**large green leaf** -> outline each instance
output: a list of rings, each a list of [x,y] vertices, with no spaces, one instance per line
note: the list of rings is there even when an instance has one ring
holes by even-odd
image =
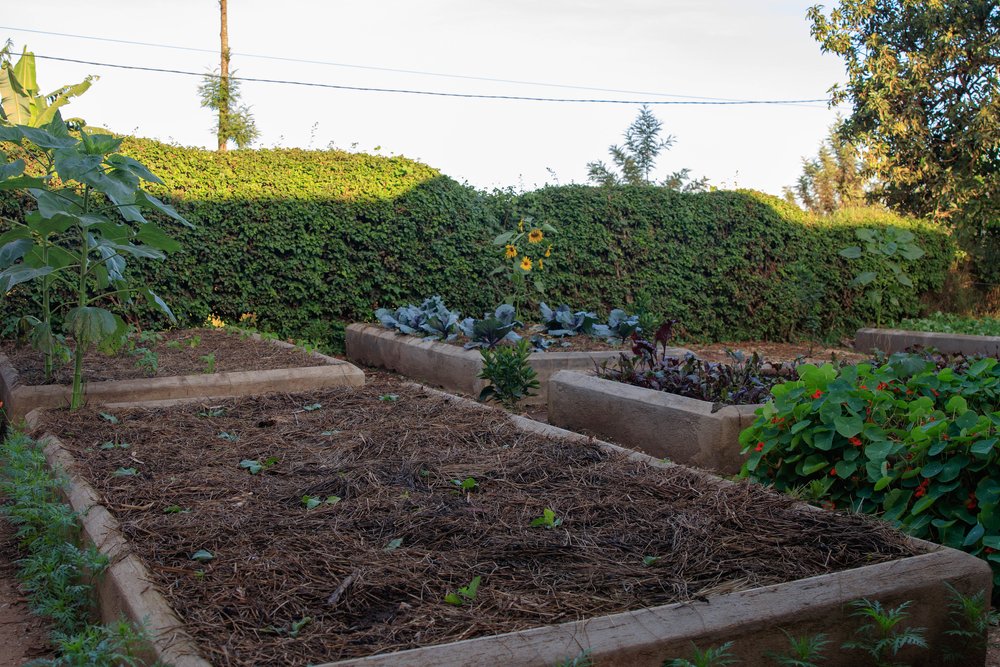
[[[4,180],[20,176],[23,174],[26,165],[22,159],[17,159],[6,164],[0,165],[0,180]]]
[[[12,67],[6,66],[0,69],[0,97],[2,104],[4,120],[14,125],[26,125],[30,123],[31,115],[32,100],[19,81]]]
[[[838,254],[843,257],[850,259],[859,259],[862,255],[862,249],[857,246],[853,246],[841,249]]]
[[[155,224],[150,222],[140,227],[134,236],[135,240],[154,248],[167,252],[176,252],[181,250],[181,244],[173,239]]]
[[[77,340],[77,344],[101,341],[116,334],[125,326],[123,321],[117,316],[103,308],[88,306],[72,308],[67,314],[66,323],[69,329]]]
[[[33,246],[33,241],[29,238],[19,238],[9,242],[0,247],[0,269],[5,269],[15,262],[23,257]]]
[[[172,206],[163,202],[154,196],[140,189],[136,194],[136,202],[146,207],[162,213],[168,216],[190,228],[194,228],[194,226],[177,212]]]
[[[80,152],[73,147],[54,151],[55,168],[61,180],[75,180],[83,182],[85,177],[101,167],[103,160],[102,155],[88,155]]]
[[[20,127],[21,131],[25,139],[42,148],[55,149],[69,148],[76,144],[78,140],[65,136],[60,136],[46,129],[31,127]]]
[[[22,264],[18,264],[8,268],[0,273],[0,295],[5,294],[11,290],[14,286],[52,273],[54,269],[48,266],[38,267],[32,267]]]

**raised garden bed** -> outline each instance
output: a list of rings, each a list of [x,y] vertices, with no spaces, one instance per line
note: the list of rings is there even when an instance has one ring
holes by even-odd
[[[785,649],[783,629],[798,635],[823,631],[835,645],[852,638],[858,623],[844,604],[861,596],[891,604],[913,599],[911,623],[925,628],[932,650],[905,655],[913,665],[938,665],[947,639],[947,581],[966,594],[990,589],[989,567],[974,557],[905,537],[868,518],[813,510],[750,483],[737,484],[412,385],[382,382],[361,388],[231,399],[215,405],[108,406],[112,421],[92,409],[30,415],[36,430],[62,434],[46,437],[49,460],[64,465],[72,482],[69,496],[96,542],[128,549],[133,571],[112,569],[108,578],[130,592],[125,609],[134,619],[147,615],[162,656],[180,665],[203,665],[184,648],[187,634],[202,657],[217,665],[304,664],[444,666],[491,664],[549,666],[588,649],[598,665],[660,665],[665,658],[688,655],[692,640],[702,646],[733,640],[735,655],[757,665],[765,651]],[[824,664],[855,665],[860,655],[845,652]],[[476,576],[482,579],[475,594],[467,588]],[[549,528],[536,524],[550,509]],[[980,655],[963,664],[983,664]]]
[[[579,372],[562,371],[553,375],[549,382],[548,405],[548,421],[554,425],[578,432],[589,433],[638,450],[652,456],[729,475],[738,473],[744,460],[740,454],[739,433],[755,421],[755,411],[760,405],[724,406],[718,409],[713,403],[640,387]]]
[[[978,355],[1000,357],[1000,336],[986,336],[876,328],[864,328],[857,331],[855,339],[855,349],[864,352],[871,352],[878,350],[887,353],[899,352],[914,346],[920,346],[926,348],[934,348],[943,353],[950,354]]]
[[[393,371],[436,387],[477,397],[488,382],[477,378],[483,366],[479,350],[465,350],[462,346],[406,335],[377,326],[355,322],[346,328],[346,351],[349,359],[357,363]],[[550,348],[550,351],[533,353],[528,361],[537,374],[540,386],[536,396],[524,400],[528,405],[543,405],[547,402],[549,377],[561,370],[594,370],[595,364],[616,359],[621,355],[621,349],[611,349],[568,352],[552,351],[560,348]],[[687,351],[676,348],[678,355]]]
[[[364,383],[364,373],[351,364],[316,352],[308,352],[282,341],[266,340],[255,334],[213,329],[197,329],[165,332],[159,340],[145,345],[155,356],[157,369],[138,363],[141,357],[128,351],[109,356],[92,349],[84,360],[85,400],[96,403],[184,398],[212,398],[349,385],[358,386]],[[28,346],[19,347],[7,344],[0,355],[0,396],[7,419],[15,423],[35,408],[67,406],[71,393],[71,368],[57,368],[51,384],[44,384],[41,355]]]

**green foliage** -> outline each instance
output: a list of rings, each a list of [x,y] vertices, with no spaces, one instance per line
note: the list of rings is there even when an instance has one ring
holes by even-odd
[[[900,286],[905,289],[912,289],[914,285],[913,280],[901,264],[903,260],[910,262],[918,260],[925,255],[924,251],[915,241],[915,236],[911,231],[888,226],[884,230],[864,228],[855,230],[855,237],[865,245],[847,247],[840,250],[839,255],[850,260],[858,260],[863,258],[869,269],[859,272],[852,281],[852,285],[865,288],[865,294],[876,309],[876,324],[880,325],[887,285]],[[899,298],[890,290],[888,300],[892,306],[899,308]]]
[[[32,611],[50,620],[53,626],[52,639],[57,651],[56,658],[34,661],[31,665],[57,667],[138,665],[137,651],[146,641],[142,632],[123,620],[105,626],[89,624],[92,602],[93,580],[102,574],[108,564],[107,558],[93,547],[78,548],[80,537],[79,516],[61,501],[62,482],[49,471],[42,448],[39,444],[20,433],[12,433],[3,442],[0,462],[0,491],[8,501],[0,507],[0,512],[15,528],[20,547],[26,554],[19,562],[18,577],[28,594]]]
[[[779,667],[817,667],[825,658],[824,652],[831,642],[824,633],[799,637],[792,636],[787,631],[781,630],[789,641],[791,653],[786,654],[768,653],[768,657]]]
[[[559,527],[563,523],[563,519],[557,517],[554,511],[550,508],[545,508],[542,515],[532,520],[530,524],[531,527],[542,527],[549,530]]]
[[[1000,580],[1000,361],[989,357],[955,367],[939,367],[936,362],[919,355],[896,354],[883,365],[865,363],[838,369],[829,364],[819,367],[806,364],[798,366],[799,380],[778,385],[772,388],[773,400],[758,410],[755,423],[739,435],[743,453],[749,455],[742,474],[786,492],[809,484],[826,505],[879,515],[913,535],[984,557],[994,568],[994,580]]]
[[[645,294],[647,312],[683,320],[688,335],[697,339],[788,339],[818,331],[835,338],[874,321],[874,308],[847,286],[855,273],[836,253],[853,242],[854,229],[894,226],[912,230],[927,253],[913,275],[915,291],[890,287],[901,305],[885,309],[887,320],[919,313],[919,295],[942,285],[953,251],[947,234],[932,225],[876,210],[844,211],[820,219],[775,198],[750,192],[679,193],[662,188],[634,187],[598,188],[580,185],[549,187],[517,196],[503,191],[488,195],[459,184],[424,165],[399,157],[387,158],[334,151],[260,150],[225,153],[177,147],[140,139],[124,139],[122,152],[151,167],[166,183],[149,188],[198,227],[173,234],[185,249],[160,263],[136,260],[127,270],[160,293],[171,294],[171,306],[182,326],[199,326],[213,312],[232,322],[245,312],[257,313],[258,327],[286,338],[307,338],[334,350],[343,340],[343,322],[370,320],[373,309],[421,300],[429,294],[445,295],[451,308],[478,315],[494,308],[510,291],[503,275],[492,273],[498,262],[493,239],[526,215],[552,222],[559,230],[558,264],[546,265],[546,300],[600,313],[628,306]],[[31,309],[40,295],[25,283],[9,295],[4,315]],[[18,219],[34,205],[13,193],[0,193],[0,215]],[[145,313],[131,313],[131,320],[149,322]]]
[[[985,591],[980,591],[968,597],[946,582],[950,593],[949,610],[949,629],[944,633],[949,639],[948,645],[943,648],[945,661],[950,664],[962,664],[972,656],[985,653],[988,647],[989,628],[996,625],[1000,617],[987,600]]]
[[[468,585],[458,588],[457,593],[449,593],[445,595],[444,600],[447,603],[456,606],[462,606],[467,602],[471,602],[476,599],[481,581],[481,576],[475,576]]]
[[[533,287],[535,293],[542,295],[546,290],[543,274],[546,270],[546,264],[552,270],[551,254],[553,246],[545,235],[557,233],[555,227],[548,223],[535,223],[531,216],[522,216],[515,229],[500,234],[493,239],[493,245],[504,248],[503,258],[499,266],[493,272],[497,274],[506,274],[510,282],[509,291],[504,298],[505,303],[514,306],[516,313],[533,299],[531,293]]]
[[[733,644],[730,640],[717,647],[710,647],[701,651],[696,645],[692,645],[692,654],[690,659],[677,658],[664,661],[663,667],[724,667],[736,664],[737,660],[730,652]]]
[[[873,660],[876,667],[902,667],[902,663],[898,663],[893,660],[902,650],[909,646],[927,648],[927,644],[924,638],[925,628],[900,627],[909,614],[906,610],[912,603],[907,601],[894,608],[886,608],[877,600],[862,599],[853,601],[849,604],[853,609],[852,616],[861,619],[862,624],[856,632],[859,638],[842,644],[843,649],[864,651]]]
[[[523,339],[513,346],[499,346],[493,349],[481,349],[483,367],[478,377],[491,383],[482,390],[479,397],[480,401],[495,400],[508,409],[514,409],[519,401],[527,397],[535,395],[533,391],[540,386],[535,372],[528,362],[531,352],[530,344]]]
[[[657,157],[664,150],[669,150],[675,142],[673,134],[661,139],[662,123],[652,112],[647,105],[643,105],[637,117],[624,133],[624,146],[612,145],[609,149],[613,164],[620,171],[620,175],[602,161],[588,162],[588,178],[592,183],[606,187],[620,185],[657,185],[651,177]],[[706,190],[707,178],[691,180],[689,169],[685,168],[667,176],[660,185],[673,190],[687,192],[697,192]]]
[[[907,330],[959,334],[989,336],[1000,336],[1000,318],[992,317],[985,317],[977,318],[937,312],[922,318],[905,318],[899,321],[898,328]]]
[[[198,90],[201,101],[201,106],[216,111],[216,123],[213,129],[221,145],[232,142],[240,148],[247,148],[260,136],[249,107],[240,103],[240,81],[233,78],[235,71],[223,79],[218,72],[204,76]]]
[[[458,324],[460,331],[470,340],[464,345],[465,349],[482,348],[492,349],[504,341],[517,342],[522,338],[515,332],[516,328],[522,327],[523,323],[515,319],[516,315],[516,310],[514,306],[509,304],[503,304],[496,308],[493,314],[485,313],[483,319],[466,318]]]
[[[36,79],[35,55],[25,48],[17,63],[11,63],[7,47],[0,51],[0,122],[37,128],[45,126],[54,121],[61,121],[60,108],[69,103],[71,99],[84,93],[98,77],[89,75],[80,83],[73,85],[65,85],[47,94],[42,94]],[[67,122],[76,128],[85,124],[80,119],[73,119]]]
[[[1000,6],[993,0],[942,0],[934,2],[915,2],[908,0],[840,0],[827,13],[821,4],[809,9],[812,32],[824,51],[840,55],[845,61],[847,83],[834,86],[832,102],[852,102],[852,113],[843,126],[846,138],[867,148],[867,168],[883,182],[876,195],[889,206],[911,214],[949,220],[957,230],[962,244],[976,260],[976,270],[986,282],[1000,283],[1000,161],[996,152],[1000,137],[1000,51],[995,47],[1000,33]]]
[[[799,203],[809,211],[819,214],[830,214],[844,208],[860,207],[866,204],[869,180],[862,175],[862,161],[857,147],[841,137],[838,131],[839,122],[831,128],[828,136],[821,145],[816,157],[803,160],[803,172],[794,186],[785,188],[783,194],[788,201]]]

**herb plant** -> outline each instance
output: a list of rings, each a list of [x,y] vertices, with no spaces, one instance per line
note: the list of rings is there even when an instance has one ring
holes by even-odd
[[[540,386],[535,372],[528,362],[531,352],[530,345],[523,339],[514,346],[500,346],[493,349],[481,349],[483,367],[478,377],[491,383],[482,390],[479,397],[480,401],[495,400],[508,409],[513,409],[521,399],[535,395],[533,391]]]
[[[730,654],[733,644],[730,640],[717,647],[710,647],[704,650],[699,649],[696,645],[692,645],[692,655],[690,659],[677,658],[664,662],[664,667],[726,667],[736,663],[736,658]]]
[[[470,341],[464,345],[465,349],[482,348],[492,349],[504,341],[516,342],[522,339],[514,330],[524,325],[515,318],[515,307],[504,303],[496,309],[493,315],[485,314],[482,319],[467,318],[458,324],[460,330]]]
[[[907,609],[912,603],[907,601],[894,608],[886,608],[877,600],[860,599],[849,603],[855,611],[851,614],[864,622],[855,633],[861,638],[841,644],[843,649],[858,650],[867,653],[877,667],[895,667],[900,664],[893,660],[905,647],[912,646],[923,648],[927,647],[923,628],[900,627],[902,623],[909,615]]]
[[[129,301],[138,295],[173,321],[173,314],[157,293],[127,277],[127,258],[159,259],[180,247],[159,227],[145,218],[143,211],[165,215],[182,224],[191,226],[171,207],[142,189],[141,182],[162,182],[138,161],[117,153],[123,139],[82,129],[72,136],[57,110],[51,121],[43,127],[0,124],[0,140],[26,145],[25,156],[38,163],[32,168],[42,176],[27,175],[25,159],[16,159],[0,166],[0,190],[27,190],[37,208],[18,219],[3,219],[12,228],[0,236],[0,292],[7,293],[19,283],[37,282],[42,302],[40,317],[24,315],[31,330],[30,339],[46,358],[46,372],[51,370],[52,360],[63,340],[57,337],[54,324],[57,315],[63,319],[66,334],[72,334],[74,363],[71,409],[79,408],[83,399],[83,357],[89,346],[122,333],[126,325],[119,316],[95,304],[109,297]],[[59,302],[64,289],[72,293],[72,300]]]

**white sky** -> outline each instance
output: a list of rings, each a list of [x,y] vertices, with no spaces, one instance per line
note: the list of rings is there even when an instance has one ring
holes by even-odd
[[[245,53],[474,76],[695,96],[748,99],[824,98],[829,87],[844,77],[838,58],[821,54],[804,16],[810,0],[367,0],[229,0],[229,36],[237,75],[350,85],[489,94],[630,99],[675,99],[394,73],[241,57]],[[550,168],[560,183],[586,182],[586,162],[603,158],[638,112],[638,105],[603,105],[455,99],[243,83],[243,101],[251,106],[262,135],[257,146],[336,147],[403,155],[426,162],[455,178],[483,188],[511,186],[528,189],[553,181]],[[219,48],[217,0],[88,0],[84,9],[77,0],[35,0],[7,4],[0,19],[0,40],[8,37],[41,55],[204,72],[219,66],[217,55],[34,34],[11,27],[209,49]],[[814,154],[836,114],[822,104],[807,106],[658,106],[653,109],[677,143],[659,159],[657,177],[685,166],[720,187],[750,187],[777,194],[799,176],[802,156]],[[211,112],[198,106],[198,78],[38,60],[40,85],[47,90],[98,73],[100,81],[65,111],[92,124],[187,145],[214,147]]]

